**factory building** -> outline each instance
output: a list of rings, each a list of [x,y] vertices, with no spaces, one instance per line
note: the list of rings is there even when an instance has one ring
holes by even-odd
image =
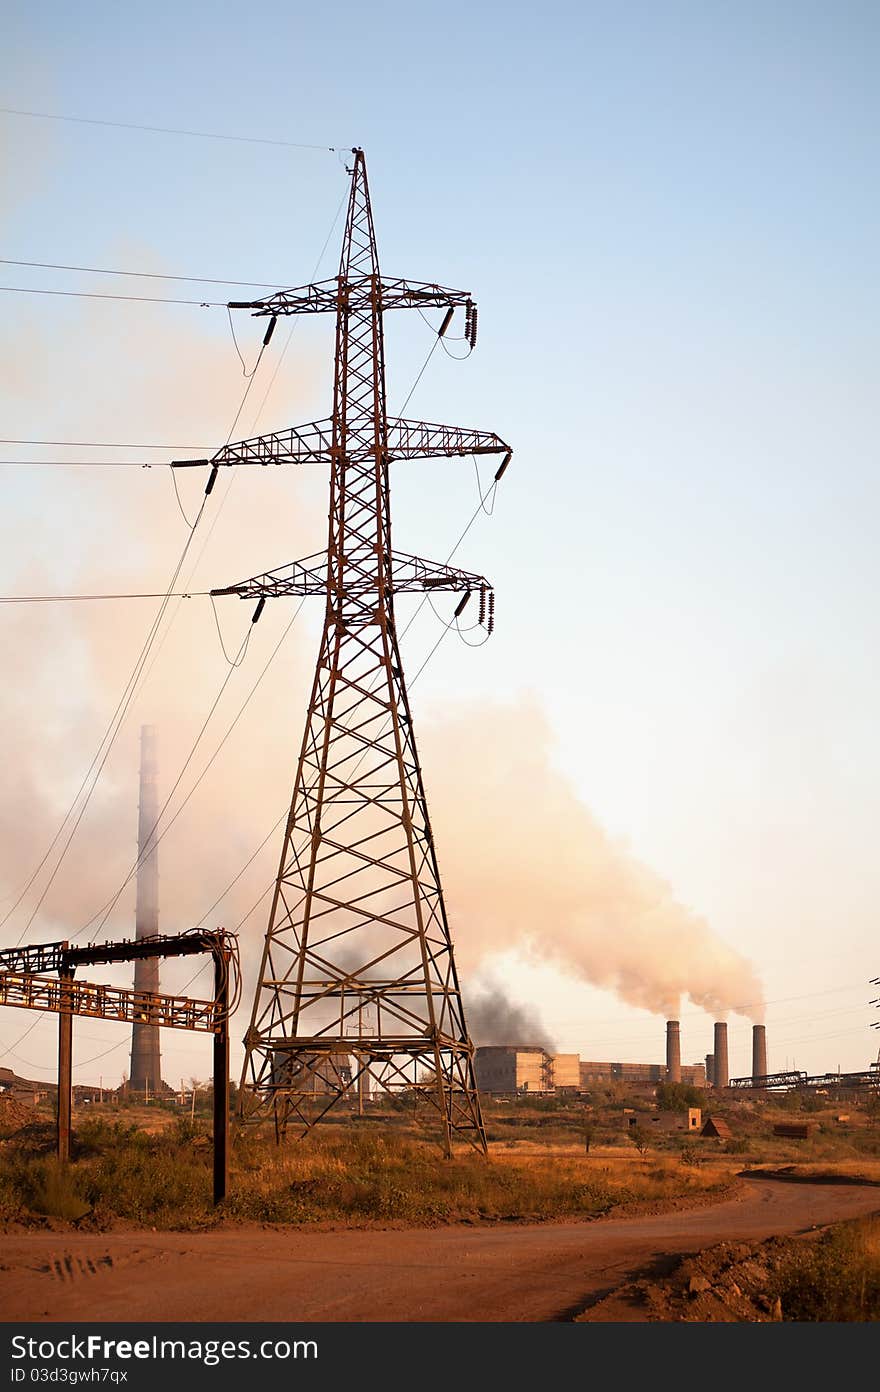
[[[613,1080],[644,1083],[658,1083],[667,1081],[667,1064],[580,1061],[580,1082],[582,1088],[587,1088],[593,1083]],[[679,1074],[678,1081],[691,1086],[702,1087],[706,1084],[705,1064],[686,1065],[680,1063],[677,1070]]]
[[[557,1091],[578,1091],[580,1084],[580,1062],[578,1054],[551,1054],[541,1046],[527,1045],[478,1046],[475,1055],[475,1071],[477,1086],[482,1092],[506,1095],[518,1093],[545,1094]]]
[[[510,1045],[478,1046],[475,1055],[476,1086],[483,1092],[504,1095],[523,1093],[535,1094],[585,1090],[597,1082],[613,1080],[640,1083],[659,1083],[667,1080],[667,1065],[617,1062],[598,1062],[584,1061],[576,1054],[552,1054],[539,1045]],[[700,1087],[706,1084],[704,1064],[683,1065],[679,1066],[680,1082]]]

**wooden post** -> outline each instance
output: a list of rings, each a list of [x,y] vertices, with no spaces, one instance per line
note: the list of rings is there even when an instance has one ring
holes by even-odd
[[[226,1195],[228,1179],[229,1091],[229,977],[228,962],[224,957],[221,950],[215,954],[215,997],[217,1002],[218,1020],[213,1039],[213,1194],[215,1204],[222,1202]]]
[[[57,1157],[60,1164],[65,1164],[69,1161],[70,1151],[72,1088],[72,1015],[69,1009],[60,1008],[59,1014],[58,1083],[57,1106]],[[59,973],[61,1000],[59,1004],[63,1007],[66,996],[69,1008],[68,984],[73,981],[73,971],[68,968],[62,968]]]

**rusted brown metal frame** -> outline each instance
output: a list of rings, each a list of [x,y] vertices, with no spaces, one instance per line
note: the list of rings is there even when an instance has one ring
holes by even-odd
[[[378,1062],[405,1083],[435,1090],[448,1153],[453,1130],[485,1149],[485,1138],[443,898],[398,649],[393,609],[388,465],[397,445],[410,456],[508,450],[498,437],[416,422],[389,422],[385,405],[382,324],[386,284],[379,276],[363,152],[356,151],[336,295],[337,328],[325,630],[301,749],[246,1050],[242,1083],[266,1086],[279,1131],[292,1111],[308,1122],[296,1102],[293,1076],[285,1096],[272,1084],[273,1052],[288,1041],[306,1057],[311,1040],[299,1034],[301,1012],[328,997],[340,997],[340,1030],[354,1007],[344,1005],[351,978],[337,968],[317,983],[306,977],[307,964],[333,967],[309,940],[312,927],[323,915],[345,909],[349,917],[331,939],[345,938],[367,924],[385,924],[397,934],[382,960],[416,940],[422,967],[411,966],[386,987],[368,982],[377,1007],[417,1032],[389,1038],[377,1019],[377,1037],[369,1041]],[[315,435],[324,453],[323,422],[287,434],[228,447],[229,458],[276,459],[297,442],[297,458],[315,457]],[[349,818],[370,808],[391,813],[374,832],[347,843],[330,838]],[[412,887],[399,911],[414,914],[416,927],[396,918],[396,910],[372,911],[365,901],[376,895],[385,896],[394,881]],[[420,1015],[393,998],[419,972]],[[377,868],[384,876],[377,888],[357,893],[362,865]],[[296,959],[296,971],[277,972],[273,954],[283,950]],[[322,1035],[322,1054],[344,1049],[344,1036]],[[237,594],[263,580],[268,594],[274,573],[226,590]],[[347,900],[327,891],[349,880],[357,881]],[[349,803],[346,811],[322,827],[324,815]],[[407,857],[408,871],[404,876],[395,859]],[[356,776],[369,753],[374,765]],[[340,856],[340,873],[333,878],[331,863]],[[272,1041],[273,1028],[293,1030]],[[452,291],[436,303],[453,304]],[[442,997],[438,1019],[434,996]]]
[[[108,1019],[212,1033],[213,1039],[213,1198],[216,1205],[225,1198],[228,1186],[230,963],[234,954],[231,937],[223,931],[149,937],[136,940],[71,947],[67,941],[0,951],[0,1004],[59,1014],[57,1122],[56,1150],[59,1163],[67,1164],[70,1154],[72,1103],[72,1024],[74,1016]],[[212,1002],[74,980],[77,965],[135,960],[158,956],[183,956],[211,952],[214,961],[215,995]],[[38,976],[37,969],[58,971],[58,980]],[[17,970],[4,969],[12,961]]]

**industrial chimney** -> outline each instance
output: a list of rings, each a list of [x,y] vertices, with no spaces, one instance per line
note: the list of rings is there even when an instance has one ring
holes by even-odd
[[[158,857],[155,832],[159,813],[157,775],[156,732],[153,726],[146,725],[141,727],[138,829],[138,858],[136,884],[136,940],[158,934]],[[149,1094],[159,1091],[161,1083],[159,1027],[135,1022],[132,1028],[131,1060],[129,1085],[132,1090]],[[135,962],[134,991],[159,992],[159,966],[157,958]]]
[[[707,1054],[705,1057],[706,1081],[708,1085],[714,1085],[714,1054]]]
[[[727,1026],[726,1022],[720,1021],[714,1023],[714,1054],[713,1081],[716,1088],[727,1088],[729,1081],[728,1048]]]
[[[753,1028],[752,1055],[752,1078],[754,1079],[767,1076],[768,1072],[767,1062],[766,1029],[765,1025],[755,1024]]]
[[[672,1083],[681,1083],[680,1033],[680,1025],[678,1020],[668,1020],[666,1024],[666,1081]]]

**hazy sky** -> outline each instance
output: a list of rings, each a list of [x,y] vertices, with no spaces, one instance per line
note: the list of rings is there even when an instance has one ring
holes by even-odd
[[[298,6],[6,4],[1,106],[25,111],[302,143],[319,149],[193,138],[0,114],[0,223],[4,258],[299,285],[310,278],[348,185],[338,147],[365,147],[383,270],[472,289],[481,306],[479,347],[466,364],[435,353],[406,413],[498,431],[517,451],[491,517],[480,517],[455,560],[494,579],[498,592],[496,636],[474,652],[449,638],[415,687],[429,800],[438,786],[438,843],[454,856],[445,880],[454,911],[458,886],[447,761],[475,807],[487,785],[477,740],[456,760],[449,721],[471,730],[500,709],[511,714],[510,764],[522,802],[487,810],[486,834],[553,866],[553,820],[531,815],[546,785],[521,762],[531,731],[574,808],[565,839],[584,811],[621,854],[654,874],[723,947],[745,955],[764,988],[771,1067],[860,1069],[876,1056],[876,907],[880,894],[877,609],[878,12],[872,3],[491,4]],[[0,395],[7,438],[215,445],[227,437],[243,387],[224,309],[72,299],[0,292]],[[71,610],[0,607],[5,676],[0,899],[13,900],[44,851],[107,725],[154,612],[140,601],[87,617]],[[1,468],[0,591],[8,594],[165,587],[184,529],[165,471]],[[67,934],[70,894],[82,919],[113,895],[134,853],[137,724],[157,720],[167,790],[225,674],[210,610],[199,600],[184,606],[136,705],[30,939]],[[170,831],[160,854],[174,886],[196,865],[202,879],[162,912],[198,917],[271,829],[290,783],[319,613],[298,621],[295,652],[205,779],[206,810]],[[536,1010],[560,1046],[593,1058],[660,1059],[663,1021],[552,962],[552,921],[539,932],[545,951],[484,958],[473,976]],[[192,588],[224,584],[321,546],[326,478],[242,476],[194,572]],[[235,437],[329,413],[330,322],[277,332]],[[469,461],[396,467],[394,531],[399,548],[443,560],[479,501]],[[225,301],[234,288],[3,266],[2,284]],[[389,396],[398,409],[432,342],[415,314],[389,324]],[[40,1018],[15,1056],[2,1056],[34,1019],[4,1011],[0,1063],[51,1076],[54,1022]],[[125,1047],[90,1065],[122,1032],[78,1023],[78,1077],[119,1080]],[[279,612],[262,622],[236,684],[243,699],[290,617]],[[169,1077],[208,1073],[208,1043],[165,1035]],[[682,1003],[682,1059],[700,1059],[711,1046],[711,1014]],[[405,656],[413,673],[440,633],[430,612],[408,634]],[[749,1021],[731,1015],[731,1072],[749,1071]],[[97,458],[98,452],[1,445],[3,459]],[[230,599],[220,615],[235,646],[247,621]],[[261,331],[241,315],[238,342],[251,363]],[[0,934],[17,938],[36,903],[36,888]],[[337,222],[318,274],[334,274],[341,229]],[[271,841],[250,900],[270,877],[279,847]],[[266,922],[258,910],[246,927],[255,951]],[[184,479],[183,506],[194,510],[201,482]],[[239,706],[219,712],[218,736]]]

